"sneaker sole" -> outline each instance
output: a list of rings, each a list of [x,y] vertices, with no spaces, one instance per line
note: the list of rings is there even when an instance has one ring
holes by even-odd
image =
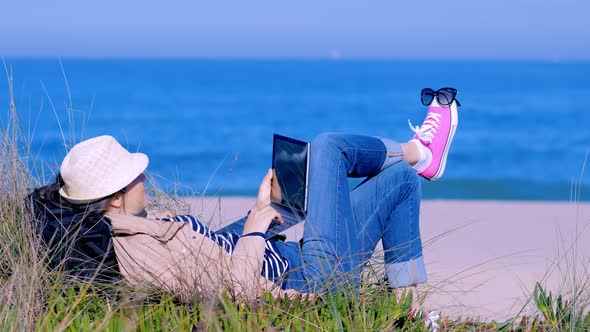
[[[443,174],[445,170],[449,149],[455,134],[458,123],[458,113],[456,105],[455,107],[450,107],[451,113],[451,128],[449,136],[448,135],[447,140],[441,161],[438,169],[434,176],[427,180],[434,181],[440,178]]]

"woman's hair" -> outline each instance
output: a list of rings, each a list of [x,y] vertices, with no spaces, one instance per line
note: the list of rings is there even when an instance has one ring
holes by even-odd
[[[76,204],[70,202],[59,195],[59,189],[65,185],[62,176],[58,172],[54,183],[50,185],[45,187],[44,193],[47,198],[54,199],[58,198],[60,206],[66,206],[73,209],[81,211],[101,213],[105,213],[108,209],[108,205],[111,199],[115,194],[110,195],[89,203]]]
[[[49,265],[52,270],[61,270],[80,279],[104,281],[111,281],[120,279],[118,266],[113,247],[110,220],[105,216],[108,206],[113,194],[94,202],[83,204],[74,204],[61,197],[59,190],[64,184],[62,177],[58,173],[54,183],[36,189],[26,198],[34,211],[36,225],[48,249],[48,255]]]

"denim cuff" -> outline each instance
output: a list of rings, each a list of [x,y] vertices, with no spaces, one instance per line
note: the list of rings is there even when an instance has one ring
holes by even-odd
[[[404,153],[399,143],[390,139],[384,138],[378,138],[382,141],[386,148],[386,156],[383,164],[380,170],[382,170],[390,166],[403,160]]]
[[[385,272],[390,286],[394,288],[405,287],[421,283],[425,283],[427,281],[427,277],[424,263],[423,256],[419,256],[418,258],[410,260],[406,262],[395,263],[389,264],[385,264]]]

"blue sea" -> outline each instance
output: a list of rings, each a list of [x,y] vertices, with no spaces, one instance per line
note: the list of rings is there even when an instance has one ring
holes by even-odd
[[[38,175],[48,179],[56,171],[66,151],[64,144],[103,134],[113,135],[129,149],[146,153],[150,158],[149,170],[162,188],[185,195],[255,195],[259,183],[271,163],[272,134],[276,132],[304,140],[312,140],[318,133],[331,131],[373,135],[407,141],[412,135],[406,120],[420,125],[427,110],[420,102],[419,94],[422,88],[451,86],[459,89],[459,125],[450,153],[444,178],[434,183],[423,181],[423,198],[535,200],[590,200],[590,170],[583,171],[590,148],[590,63],[435,61],[228,60],[50,59],[5,59],[8,71],[12,73],[15,99],[23,134],[30,140],[31,152],[28,162]],[[0,99],[8,110],[9,92],[7,76],[3,69],[0,73]],[[0,121],[2,128],[7,127],[8,111],[2,111]]]

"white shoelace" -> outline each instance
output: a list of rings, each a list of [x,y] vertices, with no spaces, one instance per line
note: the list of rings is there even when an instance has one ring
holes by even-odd
[[[436,133],[439,126],[442,115],[441,114],[430,112],[432,113],[428,113],[427,117],[421,126],[413,126],[409,119],[408,122],[410,128],[416,135],[419,139],[427,142],[431,143]]]

